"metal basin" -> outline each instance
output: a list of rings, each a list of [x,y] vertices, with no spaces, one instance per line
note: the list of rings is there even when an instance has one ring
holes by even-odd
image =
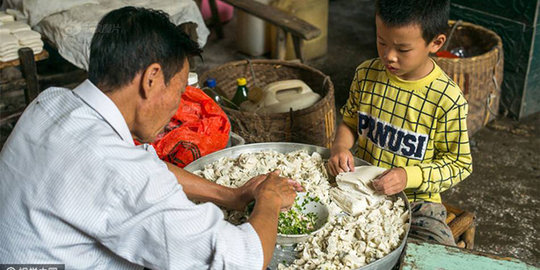
[[[204,166],[218,160],[223,157],[235,158],[244,153],[250,153],[271,150],[282,153],[287,153],[298,150],[305,150],[309,153],[318,152],[326,161],[330,156],[330,150],[326,148],[318,146],[297,143],[275,142],[269,143],[259,143],[242,145],[224,149],[213,153],[196,160],[188,165],[184,169],[191,172],[204,169]],[[411,218],[410,205],[404,192],[394,195],[403,199],[407,210],[409,210],[409,222],[406,227],[406,232],[400,246],[384,257],[356,270],[388,270],[393,268],[397,263],[405,245],[409,231]],[[278,245],[275,250],[273,259],[269,266],[270,269],[277,269],[277,264],[284,261],[291,263],[294,259],[296,254],[291,247],[286,246],[282,247]],[[369,163],[355,157],[355,166],[370,165]]]

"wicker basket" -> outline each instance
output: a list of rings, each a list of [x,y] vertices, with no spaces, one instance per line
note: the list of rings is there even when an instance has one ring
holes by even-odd
[[[494,32],[483,27],[469,23],[458,21],[456,26],[448,41],[448,50],[461,46],[467,51],[472,51],[476,50],[478,55],[464,58],[446,58],[436,57],[434,58],[440,67],[459,85],[465,96],[469,105],[469,110],[467,123],[469,135],[473,135],[477,131],[484,126],[491,120],[495,118],[498,112],[501,91],[500,87],[503,79],[503,50],[501,38]],[[457,23],[454,21],[449,21],[450,26],[452,27]]]
[[[228,108],[223,108],[231,120],[233,130],[245,139],[246,143],[265,142],[294,142],[311,144],[326,147],[330,147],[335,135],[335,122],[334,87],[329,77],[318,70],[303,64],[276,60],[250,60],[256,79],[257,86],[262,87],[269,83],[282,80],[299,79],[303,81],[315,92],[322,96],[321,100],[309,108],[285,113],[278,113],[260,114],[235,110]],[[253,79],[248,61],[238,61],[224,64],[206,72],[201,76],[201,82],[209,78],[215,78],[218,86],[230,99],[234,94],[237,88],[236,79],[240,77],[246,77],[248,89],[253,86]]]

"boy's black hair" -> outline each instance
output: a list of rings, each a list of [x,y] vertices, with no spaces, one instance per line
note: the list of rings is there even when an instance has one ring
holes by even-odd
[[[91,41],[88,74],[90,81],[101,87],[104,92],[112,91],[131,82],[136,75],[153,63],[157,63],[161,65],[163,72],[165,83],[169,83],[171,78],[182,69],[185,59],[189,56],[200,55],[201,51],[197,43],[193,41],[178,27],[173,24],[165,12],[137,7],[124,7],[119,9],[111,11],[102,18],[98,25]]]
[[[437,35],[446,33],[448,29],[448,25],[450,6],[450,0],[376,0],[376,13],[385,25],[397,27],[418,23],[421,27],[423,39],[428,43],[432,41]]]

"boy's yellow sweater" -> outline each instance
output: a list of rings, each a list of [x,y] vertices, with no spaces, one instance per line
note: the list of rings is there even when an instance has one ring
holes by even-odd
[[[472,161],[466,125],[467,103],[458,86],[434,63],[435,67],[431,73],[418,81],[405,81],[388,72],[378,58],[362,63],[357,69],[351,86],[349,98],[342,110],[343,122],[359,134],[357,156],[377,166],[388,168],[403,167],[407,173],[407,185],[405,191],[410,201],[422,201],[441,202],[440,193],[466,178],[472,171]]]

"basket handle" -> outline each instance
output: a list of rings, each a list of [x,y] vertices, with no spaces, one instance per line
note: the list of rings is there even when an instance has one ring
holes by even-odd
[[[455,31],[457,27],[463,23],[463,21],[461,20],[457,20],[459,21],[456,21],[451,29],[450,34],[449,32],[448,38],[447,40],[443,46],[442,50],[446,50]]]
[[[486,112],[486,116],[484,120],[484,124],[485,126],[488,122],[490,117],[490,113],[492,115],[497,115],[491,108],[492,103],[495,98],[496,98],[496,94],[492,90],[489,95],[486,97],[486,101],[485,106],[487,110]],[[502,50],[501,50],[497,47],[493,48],[497,50],[497,62],[493,70],[492,80],[495,88],[495,91],[500,92],[500,86],[496,78],[497,69],[500,63],[501,59]]]
[[[324,90],[326,85],[328,84],[330,80],[330,76],[326,75],[325,75],[322,85],[321,97],[323,97]]]

